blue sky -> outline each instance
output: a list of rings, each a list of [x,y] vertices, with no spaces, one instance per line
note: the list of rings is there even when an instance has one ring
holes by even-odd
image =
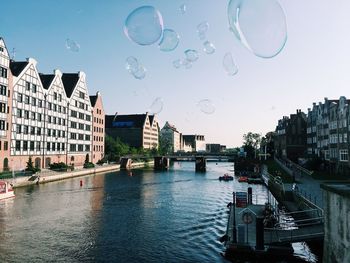
[[[242,142],[242,135],[249,131],[264,133],[274,129],[278,119],[285,115],[293,113],[299,108],[305,111],[315,102],[322,101],[324,97],[337,98],[342,95],[349,97],[350,77],[350,40],[349,36],[350,20],[348,13],[350,2],[346,0],[338,0],[334,2],[323,0],[281,0],[280,3],[285,12],[288,30],[288,40],[282,52],[274,58],[268,59],[259,58],[246,49],[228,29],[227,8],[228,1],[198,0],[147,1],[125,0],[108,1],[46,0],[27,1],[21,0],[1,0],[0,33],[10,50],[16,48],[16,61],[31,57],[38,61],[39,72],[50,73],[57,68],[64,72],[76,72],[80,70],[86,72],[90,95],[99,90],[103,96],[105,110],[110,114],[117,112],[121,114],[144,113],[156,98],[161,96],[164,106],[158,117],[162,126],[168,120],[185,134],[204,134],[208,142],[239,146]],[[143,5],[152,5],[160,11],[163,17],[165,28],[175,29],[181,37],[179,45],[175,51],[166,53],[159,50],[156,44],[151,46],[140,46],[132,42],[124,35],[123,28],[125,19],[132,10]],[[147,76],[142,80],[135,79],[125,70],[125,60],[129,55],[139,59],[147,69]],[[196,33],[196,26],[203,21],[208,21],[210,26],[206,37],[216,46],[216,52],[210,56],[202,52],[202,43]],[[201,56],[191,69],[175,69],[172,64],[173,60],[184,57],[183,52],[187,49],[197,49]],[[232,77],[226,75],[222,66],[222,58],[227,51],[232,53],[239,68],[238,74]],[[203,114],[196,105],[202,99],[213,100],[216,110],[213,114]],[[65,41],[68,37],[80,44],[80,51],[76,53],[66,50]],[[183,16],[178,9],[183,3],[188,8]]]

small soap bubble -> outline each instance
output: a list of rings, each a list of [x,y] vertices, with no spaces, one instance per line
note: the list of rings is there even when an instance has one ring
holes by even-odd
[[[231,53],[229,52],[225,54],[223,60],[223,66],[225,71],[229,76],[233,76],[238,73],[238,68],[233,58]]]
[[[212,101],[208,99],[204,99],[200,101],[197,104],[198,108],[199,106],[200,111],[201,111],[206,114],[213,114],[215,111],[215,106],[214,106]]]
[[[234,33],[235,37],[249,50],[257,56],[264,58],[271,58],[279,54],[284,47],[287,39],[287,31],[286,18],[283,10],[278,1],[274,0],[230,0],[228,7],[228,18],[230,26],[230,30]]]
[[[162,98],[158,97],[152,102],[152,103],[149,109],[150,113],[155,114],[157,114],[161,112],[163,108],[163,102]]]
[[[125,35],[133,42],[140,45],[150,45],[158,41],[161,37],[163,30],[163,21],[161,13],[156,9],[152,6],[143,6],[136,9],[129,14],[125,21],[124,30]]]
[[[184,15],[186,13],[186,9],[187,9],[185,4],[182,4],[179,9],[181,14]]]
[[[163,34],[163,36],[161,42],[159,43],[159,47],[161,51],[170,52],[168,51],[173,51],[178,46],[180,37],[179,36],[174,30],[170,29],[164,29]]]
[[[66,48],[71,51],[74,52],[78,52],[80,49],[80,45],[76,42],[75,41],[70,39],[66,39]]]
[[[182,60],[180,59],[175,60],[173,62],[173,66],[178,69],[179,68],[182,66]]]
[[[192,62],[187,59],[183,59],[185,60],[182,60],[182,65],[187,69],[193,68],[192,67]]]
[[[131,56],[126,59],[126,66],[125,66],[129,73],[133,75],[136,79],[143,79],[146,75],[146,70],[143,65],[139,63],[139,62],[136,58]]]
[[[204,21],[197,25],[197,33],[200,40],[205,40],[206,38],[206,32],[208,31],[209,27],[209,23],[206,21]]]
[[[204,48],[203,46],[203,50],[208,54],[212,54],[214,53],[216,49],[214,45],[210,42],[209,41],[205,41],[203,44]]]
[[[199,56],[197,51],[192,49],[188,49],[183,53],[185,53],[186,59],[189,62],[194,62],[198,60]]]

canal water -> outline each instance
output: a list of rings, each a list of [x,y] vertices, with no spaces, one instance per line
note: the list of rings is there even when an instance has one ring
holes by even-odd
[[[194,162],[175,163],[169,171],[155,172],[151,169],[115,172],[90,176],[24,188],[16,189],[16,198],[0,202],[0,262],[228,262],[220,255],[224,250],[224,245],[218,241],[225,232],[228,215],[227,204],[232,200],[232,191],[246,191],[248,184],[235,181],[221,182],[218,177],[233,170],[233,163],[208,163],[208,171],[204,173],[194,173]],[[296,259],[300,262],[317,262],[317,258],[304,243],[294,244]],[[267,200],[267,189],[261,185],[253,185],[254,201],[264,204]],[[80,180],[84,182],[80,188]]]

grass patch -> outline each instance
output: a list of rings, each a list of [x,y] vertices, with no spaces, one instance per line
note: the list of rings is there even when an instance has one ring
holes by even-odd
[[[276,176],[280,176],[283,182],[286,183],[293,183],[293,178],[279,166],[279,164],[272,159],[268,160],[264,163],[267,165],[268,171],[271,175]]]

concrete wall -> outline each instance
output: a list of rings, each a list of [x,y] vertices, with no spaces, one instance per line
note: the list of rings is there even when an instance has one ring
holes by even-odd
[[[350,185],[340,184],[336,186],[332,185],[323,185],[320,187],[324,189],[325,211],[325,228],[324,249],[323,262],[341,263],[350,262],[350,191]]]

